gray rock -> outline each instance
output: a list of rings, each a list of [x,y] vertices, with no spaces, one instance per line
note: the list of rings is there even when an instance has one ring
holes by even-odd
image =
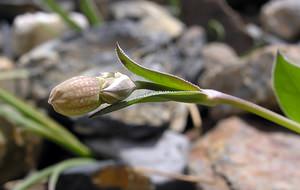
[[[182,1],[182,16],[184,21],[188,26],[195,25],[200,25],[208,28],[209,23],[213,20],[217,21],[221,24],[224,29],[224,42],[229,44],[239,53],[245,52],[250,49],[253,45],[253,41],[251,37],[246,33],[245,29],[245,25],[241,17],[232,9],[228,6],[225,0],[190,0],[186,1]]]
[[[246,29],[247,33],[254,39],[257,47],[265,45],[270,45],[287,44],[287,42],[280,38],[275,35],[265,31],[260,27],[254,24],[247,24]]]
[[[276,109],[278,108],[271,84],[271,76],[273,63],[277,50],[279,50],[286,56],[297,64],[300,64],[300,50],[299,46],[287,45],[273,45],[258,49],[251,53],[250,55],[239,61],[241,63],[237,64],[228,62],[228,64],[223,65],[211,74],[205,74],[199,79],[199,83],[202,88],[207,88],[214,89],[242,98],[271,109]],[[217,118],[236,113],[242,111],[233,108],[230,106],[219,106],[210,110],[213,117]],[[224,58],[225,62],[228,59]]]
[[[186,166],[187,156],[189,149],[189,142],[185,136],[169,131],[165,131],[160,136],[153,138],[149,138],[145,140],[135,141],[131,139],[127,138],[118,138],[120,137],[102,139],[96,137],[85,140],[85,143],[92,148],[93,151],[99,155],[105,155],[113,158],[117,158],[126,163],[132,166],[150,168],[171,173],[179,173],[183,172]],[[156,183],[161,183],[165,182],[169,179],[164,177],[158,176],[151,176],[151,179]],[[133,127],[131,130],[135,130]]]
[[[260,190],[283,189],[295,190],[299,188],[299,180],[300,173],[296,168],[300,167],[297,161],[300,155],[300,141],[298,135],[283,133],[272,133],[262,132],[254,128],[250,125],[237,118],[229,118],[219,122],[215,129],[208,133],[204,138],[200,139],[196,142],[190,155],[189,167],[195,175],[202,176],[219,183],[205,184],[199,184],[199,189],[204,190],[210,190],[214,189],[223,190],[233,189],[238,190],[251,190],[255,189]]]
[[[233,65],[239,65],[240,63],[239,57],[237,55],[233,49],[229,46],[225,44],[221,43],[210,43],[206,45],[205,45],[201,51],[202,55],[204,71],[203,72],[200,76],[198,83],[199,83],[200,87],[204,88],[208,88],[215,89],[215,86],[219,85],[218,84],[214,84],[210,82],[210,78],[217,78],[219,73],[223,72],[224,67],[230,66]]]
[[[263,6],[261,13],[261,19],[263,27],[267,30],[275,34],[284,39],[288,40],[292,40],[300,36],[300,1],[296,0],[272,0]]]
[[[206,42],[206,34],[204,29],[200,26],[194,26],[187,28],[184,33],[180,38],[177,43],[178,47],[181,51],[183,55],[188,56],[198,56],[200,53],[202,48]]]
[[[128,19],[133,20],[138,24],[137,30],[143,34],[155,40],[166,38],[170,38],[172,39],[177,37],[183,33],[184,25],[180,21],[170,15],[167,10],[157,4],[153,2],[147,1],[123,1],[112,4],[111,9],[112,14],[115,19],[120,20]],[[151,33],[153,35],[147,35]]]

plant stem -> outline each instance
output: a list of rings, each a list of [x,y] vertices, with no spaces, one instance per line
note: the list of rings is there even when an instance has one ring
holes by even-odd
[[[300,134],[300,124],[283,116],[276,113],[260,106],[245,100],[226,94],[222,93],[218,93],[220,94],[213,98],[218,104],[227,104],[241,109],[250,112],[266,119],[280,125],[285,127],[299,134]]]
[[[46,168],[32,175],[27,178],[17,186],[14,190],[25,190],[37,183],[43,180],[52,174],[57,168],[64,169],[65,169],[81,165],[89,164],[94,162],[94,160],[93,159],[75,158],[74,158],[57,164]]]

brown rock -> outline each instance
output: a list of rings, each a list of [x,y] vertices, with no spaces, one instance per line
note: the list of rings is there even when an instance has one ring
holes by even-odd
[[[15,126],[14,124],[8,121],[4,118],[0,116],[0,136],[1,134],[0,141],[0,184],[1,184],[7,181],[23,175],[31,169],[35,168],[35,161],[37,157],[39,151],[40,143],[40,139],[33,135],[26,132],[20,128]],[[3,107],[3,105],[0,106]]]
[[[183,0],[182,3],[182,15],[184,22],[188,25],[199,25],[207,27],[210,21],[215,20],[219,22],[224,27],[225,31],[224,41],[229,44],[239,53],[245,52],[251,48],[253,44],[252,40],[245,31],[245,25],[240,16],[232,9],[228,6],[225,0]]]
[[[239,119],[234,117],[222,121],[217,125],[215,129],[208,134],[203,138],[196,142],[190,155],[190,167],[196,175],[204,176],[208,176],[212,179],[219,178],[228,186],[224,188],[214,188],[217,189],[254,190],[265,190],[282,189],[295,190],[299,189],[300,183],[299,179],[300,173],[298,169],[300,165],[298,161],[300,157],[300,137],[293,134],[261,132]],[[215,189],[210,186],[200,184],[203,190],[210,189]]]

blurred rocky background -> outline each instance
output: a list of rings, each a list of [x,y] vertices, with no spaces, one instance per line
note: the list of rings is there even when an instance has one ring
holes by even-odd
[[[280,113],[271,85],[272,66],[276,52],[279,50],[296,63],[300,65],[300,0],[155,0],[151,1],[137,0],[94,0],[96,8],[100,11],[103,21],[98,27],[91,26],[84,14],[80,13],[79,1],[57,0],[64,9],[71,12],[70,17],[82,28],[81,32],[74,31],[56,14],[48,9],[42,1],[34,0],[0,0],[0,86],[39,108],[78,136],[80,140],[92,149],[99,161],[95,166],[81,167],[65,172],[58,181],[57,189],[63,190],[86,189],[98,190],[114,188],[123,190],[148,189],[174,190],[178,189],[197,190],[298,190],[300,185],[299,177],[300,141],[298,136],[262,119],[228,106],[222,106],[211,108],[171,102],[167,103],[141,104],[94,119],[83,117],[73,119],[67,118],[54,112],[47,102],[51,88],[62,81],[76,75],[90,75],[95,76],[102,72],[113,71],[127,72],[118,62],[114,49],[116,42],[132,57],[139,63],[150,68],[179,75],[203,88],[214,89],[243,98]],[[20,179],[33,171],[73,156],[55,145],[17,127],[5,118],[0,117],[0,188],[11,189],[14,180]],[[146,167],[174,174],[186,174],[200,177],[208,181],[191,183],[155,175],[140,176],[126,166]],[[43,184],[35,189],[47,189]],[[105,184],[108,175],[110,180]]]

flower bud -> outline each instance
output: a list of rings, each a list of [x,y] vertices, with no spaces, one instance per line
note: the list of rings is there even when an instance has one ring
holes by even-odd
[[[70,116],[75,116],[82,115],[94,110],[98,107],[103,103],[113,104],[114,103],[123,100],[129,96],[133,92],[136,87],[134,82],[127,76],[118,72],[114,73],[110,72],[108,73],[104,73],[98,77],[92,77],[82,76],[74,77],[63,82],[52,89],[48,102],[48,103],[52,105],[55,111],[63,115]]]
[[[135,84],[128,76],[118,72],[108,72],[106,73],[102,73],[98,78],[101,84],[100,94],[100,98],[103,102],[104,103],[112,104],[119,101],[123,100],[126,98],[135,90],[136,86]]]
[[[58,85],[54,88],[52,90],[49,98],[48,103],[52,105],[55,111],[63,115],[70,116],[75,116],[84,114],[89,112],[95,109],[100,106],[101,102],[99,97],[100,89],[100,81],[96,77],[78,76],[67,80]]]

